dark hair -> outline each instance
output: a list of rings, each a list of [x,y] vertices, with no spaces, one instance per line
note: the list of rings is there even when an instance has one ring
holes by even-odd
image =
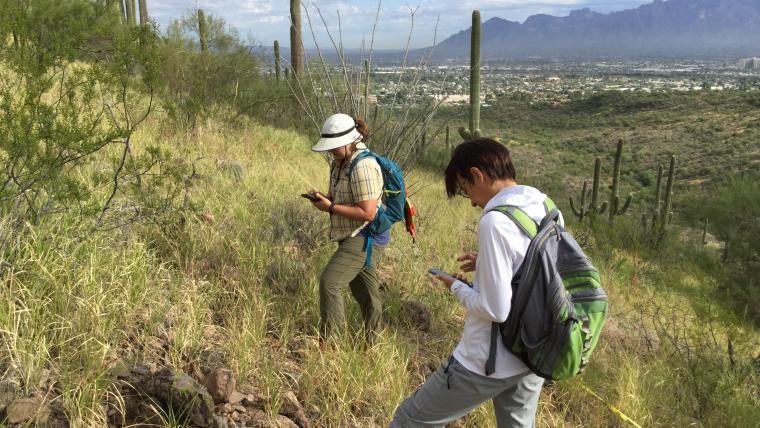
[[[358,118],[354,118],[354,120],[356,124],[356,128],[358,132],[363,136],[362,141],[366,142],[369,136],[370,132],[369,128],[367,124],[364,120]]]
[[[459,189],[458,176],[470,183],[474,180],[470,168],[476,167],[491,179],[516,179],[516,172],[508,150],[504,145],[491,139],[480,139],[462,143],[456,146],[445,172],[445,182],[447,195],[451,198],[458,194]]]

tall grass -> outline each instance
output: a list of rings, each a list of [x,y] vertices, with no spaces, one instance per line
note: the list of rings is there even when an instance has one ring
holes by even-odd
[[[465,312],[450,294],[425,276],[428,266],[456,270],[455,256],[476,246],[475,227],[480,213],[462,200],[445,201],[442,181],[435,167],[414,171],[414,201],[420,210],[418,243],[415,248],[400,226],[394,230],[394,241],[382,256],[381,271],[385,300],[384,328],[373,347],[361,346],[360,312],[347,293],[347,334],[332,346],[320,347],[315,334],[318,317],[318,275],[335,247],[326,239],[327,218],[297,195],[312,188],[327,189],[327,164],[300,135],[239,118],[217,117],[189,132],[172,129],[158,115],[133,137],[136,148],[157,141],[195,163],[199,176],[190,187],[191,209],[171,225],[135,224],[109,234],[87,234],[73,216],[51,217],[35,226],[26,225],[12,242],[13,266],[3,270],[0,291],[1,364],[20,377],[24,396],[36,391],[47,369],[56,382],[48,393],[61,403],[74,426],[104,426],[107,397],[115,392],[114,366],[139,362],[176,367],[191,373],[225,365],[237,373],[239,388],[257,391],[264,399],[267,415],[276,418],[285,391],[294,391],[317,426],[381,426],[387,423],[400,400],[414,390],[456,345]],[[624,224],[612,231],[603,227],[575,230],[600,269],[611,301],[611,319],[587,372],[579,379],[546,386],[539,409],[539,426],[625,426],[607,405],[614,406],[643,426],[751,426],[759,417],[758,375],[749,360],[759,352],[757,328],[711,301],[710,290],[720,272],[709,262],[715,255],[683,251],[685,242],[653,252],[632,244],[636,226]],[[417,299],[432,310],[431,331],[417,331],[404,316],[402,300]],[[462,426],[483,427],[494,424],[489,404],[463,420]],[[735,348],[733,368],[724,348],[729,337]],[[240,176],[220,166],[232,162],[243,167]],[[678,322],[656,324],[655,313]],[[596,392],[604,401],[592,397],[583,386]],[[679,339],[687,337],[690,349]]]

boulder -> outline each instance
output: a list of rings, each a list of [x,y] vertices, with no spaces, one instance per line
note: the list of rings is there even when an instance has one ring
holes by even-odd
[[[8,424],[20,424],[32,421],[39,425],[45,426],[49,417],[49,409],[45,406],[42,398],[38,397],[32,397],[34,398],[18,399],[15,400],[8,406],[7,419]]]
[[[230,397],[236,389],[236,381],[233,373],[229,370],[221,368],[217,368],[207,375],[204,383],[208,391],[215,403],[222,403],[230,401]]]
[[[213,418],[214,401],[205,387],[188,375],[180,371],[169,368],[164,368],[155,375],[146,389],[149,394],[160,400],[162,404],[173,409],[174,414],[187,414],[194,425],[201,426],[211,426]]]
[[[295,394],[291,391],[288,391],[282,395],[281,399],[280,414],[286,416],[297,424],[300,428],[305,428],[309,427],[309,423],[303,408]]]

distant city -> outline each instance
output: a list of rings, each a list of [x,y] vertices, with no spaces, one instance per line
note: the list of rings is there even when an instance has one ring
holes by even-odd
[[[575,96],[584,96],[604,91],[639,91],[643,92],[744,90],[749,91],[760,91],[760,58],[747,58],[736,61],[716,60],[711,61],[697,60],[619,60],[572,62],[565,61],[505,62],[488,62],[481,65],[481,99],[485,106],[497,97],[507,95],[528,97],[532,102],[565,103]],[[416,67],[403,67],[399,64],[376,66],[371,73],[374,84],[373,90],[379,105],[390,104],[395,94],[397,103],[399,95],[410,95],[410,91],[416,89],[416,96],[428,96],[441,100],[446,104],[467,103],[469,98],[469,64],[443,62],[425,67],[420,73],[419,83],[414,89],[409,85],[411,75],[419,71]],[[401,73],[405,73],[406,78],[399,78]]]

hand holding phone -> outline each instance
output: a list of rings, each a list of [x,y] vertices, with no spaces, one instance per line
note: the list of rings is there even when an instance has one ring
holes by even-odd
[[[459,279],[457,278],[453,275],[439,269],[435,268],[429,268],[428,271],[431,275],[437,276],[441,275],[442,276],[446,276],[454,280],[455,280]]]
[[[299,196],[301,196],[313,202],[316,202],[320,200],[319,197],[314,194],[308,193],[304,193]]]
[[[428,273],[437,277],[442,276],[449,280],[452,284],[455,281],[460,281],[467,285],[467,286],[472,287],[472,284],[464,279],[446,272],[436,268],[429,268]],[[446,281],[443,282],[446,283]],[[451,284],[446,284],[449,285]]]

